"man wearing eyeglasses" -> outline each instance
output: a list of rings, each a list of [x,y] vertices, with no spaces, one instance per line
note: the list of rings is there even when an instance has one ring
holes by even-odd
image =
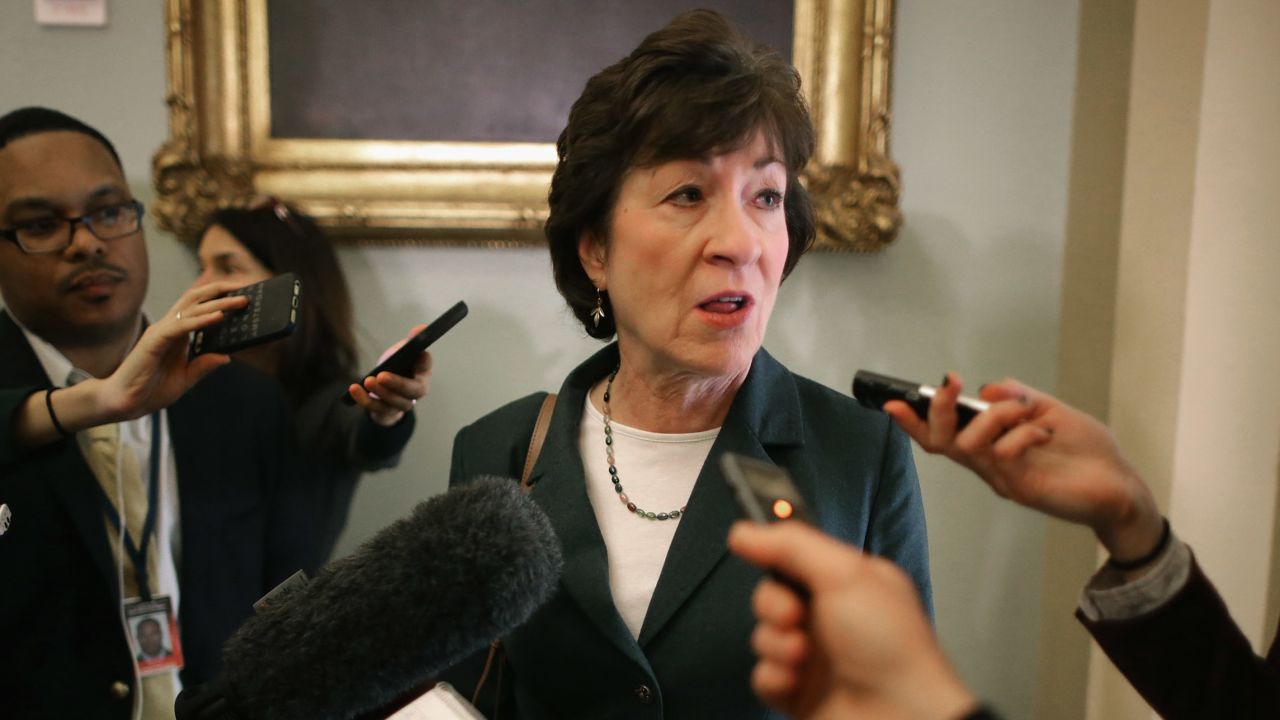
[[[164,316],[146,321],[141,312],[150,270],[142,227],[143,206],[130,193],[118,155],[106,137],[81,121],[47,108],[24,108],[0,117],[0,423],[0,498],[18,519],[0,541],[0,712],[11,718],[173,718],[173,697],[183,684],[209,681],[219,668],[221,644],[249,613],[254,601],[298,568],[314,569],[317,559],[298,528],[308,500],[294,471],[286,405],[275,382],[215,354],[187,360],[186,337],[244,305],[244,299],[221,297],[231,286],[189,290]],[[162,660],[138,664],[129,629],[141,617],[162,617],[171,629],[172,653]]]

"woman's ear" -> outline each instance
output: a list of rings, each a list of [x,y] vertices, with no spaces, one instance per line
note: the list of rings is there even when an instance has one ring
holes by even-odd
[[[606,271],[607,254],[606,245],[594,232],[588,230],[581,233],[578,244],[578,256],[585,272],[595,286],[601,290],[607,290]]]

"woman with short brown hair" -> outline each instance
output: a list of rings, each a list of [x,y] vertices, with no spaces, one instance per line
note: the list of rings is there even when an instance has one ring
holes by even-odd
[[[751,42],[715,12],[692,10],[650,36],[629,56],[591,78],[560,136],[546,231],[558,287],[590,336],[615,341],[571,372],[558,393],[540,456],[530,475],[533,499],[547,512],[562,544],[565,564],[559,591],[528,623],[505,638],[506,660],[500,674],[502,715],[530,718],[743,718],[769,715],[750,690],[752,617],[748,599],[760,573],[726,554],[725,535],[738,512],[716,462],[728,450],[787,467],[825,530],[898,563],[911,575],[927,607],[930,591],[923,512],[908,440],[885,416],[862,409],[852,399],[789,372],[761,347],[780,284],[814,238],[813,212],[798,176],[813,150],[813,130],[794,69],[772,51]],[[520,476],[545,392],[508,404],[460,431],[455,442],[451,484],[484,474]],[[479,659],[456,668],[447,679],[469,692],[479,674]]]

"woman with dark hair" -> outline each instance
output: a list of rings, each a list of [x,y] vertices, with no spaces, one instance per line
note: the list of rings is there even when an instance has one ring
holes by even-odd
[[[769,712],[751,693],[750,594],[761,574],[726,553],[725,537],[738,512],[717,461],[728,450],[787,467],[824,530],[899,564],[911,576],[926,608],[931,604],[923,509],[908,440],[885,416],[862,409],[850,398],[791,373],[760,347],[780,285],[816,234],[812,207],[798,176],[814,149],[814,132],[795,70],[775,53],[750,41],[714,11],[691,11],[650,36],[632,54],[589,79],[559,138],[545,230],[557,286],[589,336],[614,341],[570,373],[553,402],[541,449],[528,476],[532,498],[547,512],[562,544],[565,564],[559,591],[523,626],[504,638],[505,661],[490,671],[477,703],[527,718],[760,718]],[[457,433],[450,482],[487,474],[521,477],[547,394],[536,393],[502,407]],[[456,667],[446,678],[467,692],[476,686],[486,659],[477,657]]]
[[[413,406],[428,390],[431,357],[425,351],[419,358],[412,379],[384,372],[362,385],[350,382],[357,375],[352,302],[333,247],[311,219],[278,200],[268,200],[252,208],[226,208],[213,213],[196,250],[202,271],[195,284],[226,280],[248,285],[288,271],[298,274],[304,290],[296,332],[287,339],[238,352],[232,356],[278,379],[295,409],[296,438],[305,458],[312,463],[319,506],[319,557],[328,558],[344,525],[360,473],[395,466],[414,428]],[[340,399],[345,388],[357,405],[347,407]]]

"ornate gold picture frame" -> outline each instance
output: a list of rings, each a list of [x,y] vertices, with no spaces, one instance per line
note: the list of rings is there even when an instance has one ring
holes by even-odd
[[[294,202],[337,236],[364,243],[482,245],[541,244],[547,185],[556,160],[552,143],[312,139],[272,138],[268,62],[267,0],[167,0],[169,136],[154,158],[155,214],[161,227],[190,243],[212,210],[266,193]],[[874,252],[893,240],[899,226],[899,170],[889,156],[890,102],[893,0],[794,0],[793,61],[803,79],[817,131],[817,150],[804,178],[813,196],[819,222],[818,249]]]

